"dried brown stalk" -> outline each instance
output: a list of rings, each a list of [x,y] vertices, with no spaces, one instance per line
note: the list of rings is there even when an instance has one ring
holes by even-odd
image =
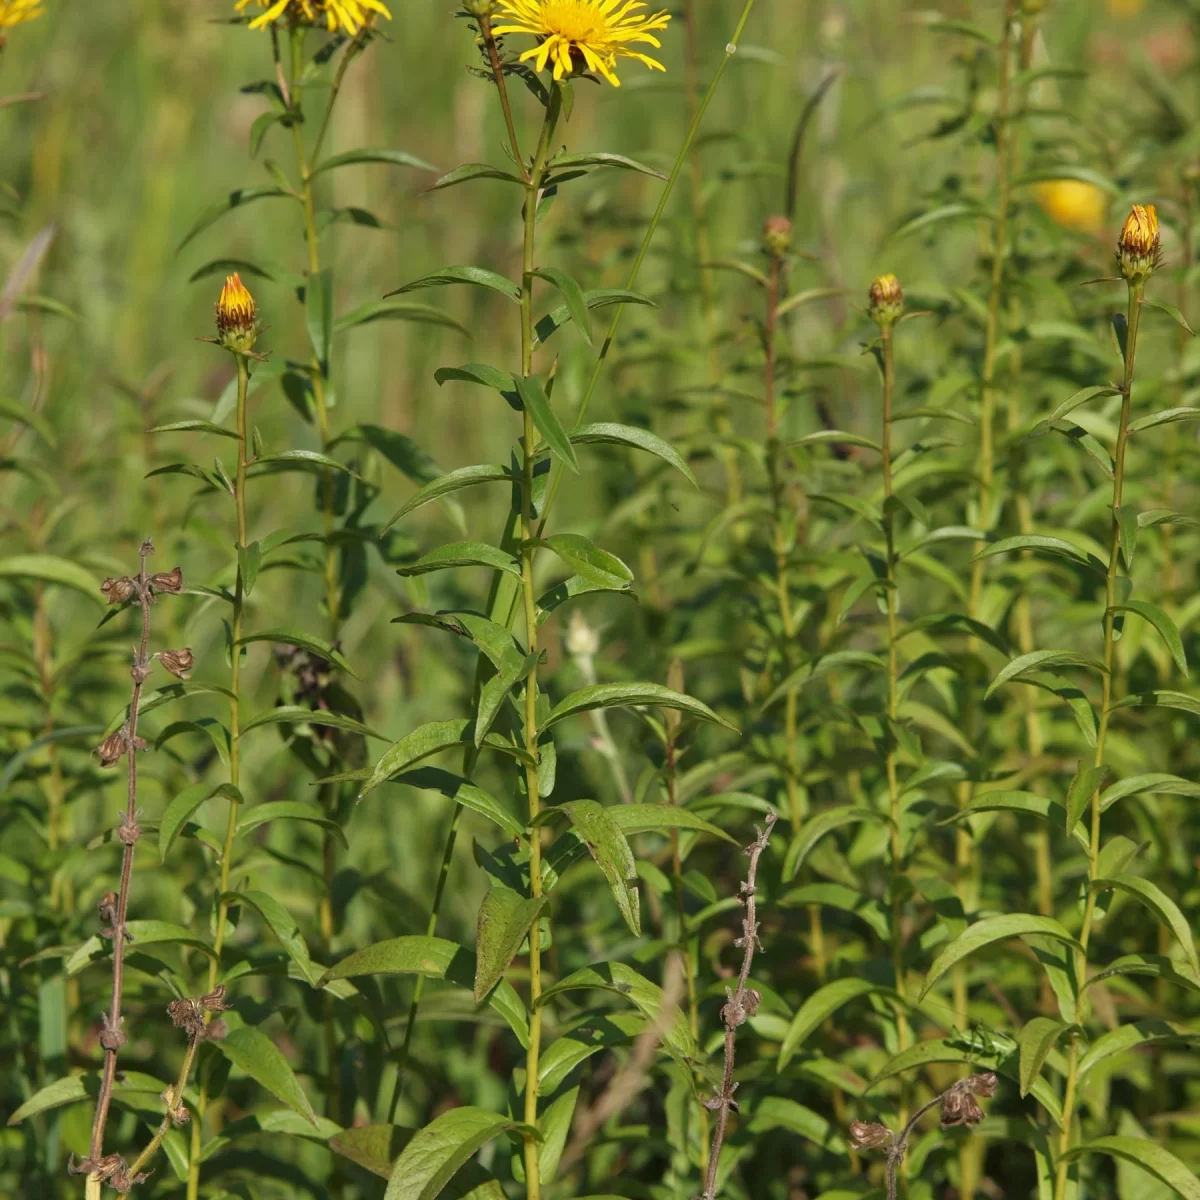
[[[177,567],[170,572],[148,575],[146,563],[155,548],[148,537],[139,548],[139,569],[136,577],[106,578],[101,589],[110,604],[136,603],[141,609],[141,633],[131,669],[132,689],[127,721],[105,739],[96,750],[102,766],[112,766],[128,754],[127,805],[116,834],[123,847],[119,891],[106,893],[100,902],[101,936],[112,940],[112,984],[109,1010],[104,1017],[99,1039],[105,1053],[101,1085],[96,1104],[88,1156],[80,1162],[70,1161],[69,1171],[89,1174],[89,1194],[102,1183],[126,1192],[136,1180],[137,1173],[128,1171],[120,1155],[104,1155],[104,1136],[115,1082],[118,1051],[127,1042],[121,1011],[126,941],[132,940],[127,923],[135,847],[141,835],[137,820],[137,753],[148,748],[137,732],[142,687],[152,671],[152,660],[149,654],[150,608],[157,593],[178,594],[183,588],[182,571]],[[160,658],[166,663],[191,663],[191,650],[164,651]]]
[[[718,1160],[726,1133],[730,1110],[739,1111],[734,1096],[737,1085],[733,1080],[736,1048],[736,1030],[755,1013],[761,1001],[760,992],[746,987],[756,947],[760,948],[756,915],[756,880],[759,861],[768,843],[777,815],[772,811],[767,814],[763,828],[757,830],[759,837],[744,850],[750,859],[746,880],[739,887],[739,898],[744,906],[743,935],[733,943],[743,949],[743,960],[735,991],[727,991],[727,1001],[721,1012],[725,1033],[723,1078],[713,1097],[704,1103],[707,1109],[718,1114],[701,1200],[715,1200]]]

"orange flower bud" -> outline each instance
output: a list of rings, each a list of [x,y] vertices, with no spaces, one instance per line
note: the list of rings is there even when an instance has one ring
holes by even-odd
[[[904,307],[904,296],[903,291],[895,275],[889,273],[877,277],[871,285],[869,295],[868,314],[882,329],[891,326],[902,315]]]
[[[1142,281],[1149,277],[1161,263],[1161,242],[1157,212],[1153,205],[1134,205],[1122,228],[1118,241],[1116,255],[1121,274],[1131,282]]]
[[[258,330],[256,307],[253,297],[236,272],[226,279],[216,306],[216,324],[219,344],[232,351],[243,353],[253,348]]]

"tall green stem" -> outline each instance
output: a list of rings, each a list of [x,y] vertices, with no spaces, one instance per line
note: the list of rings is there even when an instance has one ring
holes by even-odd
[[[237,457],[234,494],[237,528],[237,565],[230,632],[230,782],[236,794],[240,786],[240,691],[243,620],[244,614],[244,585],[241,564],[247,541],[246,480],[248,440],[247,433],[247,399],[249,375],[249,359],[237,353],[237,399],[236,403]],[[221,857],[217,917],[213,947],[214,953],[209,965],[208,992],[216,986],[222,950],[228,926],[229,903],[226,898],[229,888],[234,843],[240,804],[231,796]],[[201,1128],[208,1102],[208,1087],[206,1079],[201,1082],[196,1118],[193,1123],[186,1200],[197,1200],[199,1191]]]
[[[1102,702],[1093,763],[1097,767],[1104,766],[1107,736],[1114,704],[1113,685],[1116,651],[1115,624],[1120,555],[1120,532],[1119,515],[1123,499],[1126,457],[1139,323],[1144,291],[1144,281],[1132,281],[1128,288],[1127,325],[1125,364],[1121,393],[1122,397],[1114,466],[1109,557],[1106,576],[1104,628],[1104,670],[1102,678]],[[1101,791],[1098,786],[1092,794],[1089,844],[1088,893],[1079,941],[1082,949],[1077,955],[1076,978],[1081,982],[1087,977],[1087,952],[1095,913],[1096,893],[1093,885],[1098,877],[1101,827]],[[1070,1148],[1077,1088],[1079,1059],[1078,1039],[1073,1039],[1068,1054],[1067,1074],[1054,1200],[1065,1200],[1068,1166],[1061,1156]]]

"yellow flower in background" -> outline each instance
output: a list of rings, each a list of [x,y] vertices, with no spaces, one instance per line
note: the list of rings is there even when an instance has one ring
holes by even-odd
[[[1044,182],[1038,185],[1036,191],[1038,203],[1047,216],[1063,227],[1082,232],[1095,232],[1103,228],[1106,222],[1109,202],[1104,190],[1093,184],[1078,180],[1063,179]]]
[[[41,5],[41,0],[0,0],[0,31],[43,15],[44,10]]]
[[[379,13],[391,20],[391,14],[380,0],[237,0],[235,7],[239,13],[251,5],[267,9],[249,23],[251,29],[264,29],[278,21],[286,21],[298,24],[323,25],[330,31],[341,30],[352,37],[373,20],[373,14]]]
[[[1138,15],[1145,6],[1145,0],[1108,0],[1108,10],[1111,15],[1122,17],[1129,17]]]
[[[636,11],[646,7],[645,0],[501,0],[497,17],[512,23],[494,27],[497,36],[514,33],[528,34],[542,39],[539,45],[521,55],[520,62],[533,58],[539,72],[552,60],[555,81],[571,74],[581,63],[589,70],[600,74],[614,86],[621,86],[614,72],[618,57],[635,58],[654,70],[666,70],[661,63],[631,48],[631,44],[647,44],[658,49],[660,43],[650,31],[665,29],[671,16],[664,10],[649,16]]]

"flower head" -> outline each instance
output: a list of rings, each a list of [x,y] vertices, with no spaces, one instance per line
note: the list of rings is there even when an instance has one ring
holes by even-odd
[[[40,0],[0,0],[0,31],[38,17],[42,15],[44,11]],[[3,41],[3,34],[0,32],[0,45]]]
[[[895,1136],[887,1127],[879,1123],[870,1123],[859,1121],[852,1121],[848,1127],[851,1143],[855,1149],[874,1149],[894,1144]]]
[[[766,218],[763,228],[763,244],[767,253],[777,258],[786,255],[791,246],[793,234],[793,227],[791,221],[785,216],[777,215]]]
[[[1045,181],[1036,187],[1037,200],[1043,211],[1058,225],[1081,232],[1095,232],[1103,227],[1108,213],[1108,201],[1103,190],[1093,184],[1078,180],[1060,179]]]
[[[1161,263],[1161,243],[1157,213],[1154,205],[1134,205],[1122,228],[1117,244],[1116,257],[1122,275],[1131,282],[1145,281]]]
[[[877,277],[872,283],[869,293],[868,314],[882,329],[895,323],[903,313],[904,301],[903,291],[895,275],[889,273]]]
[[[332,32],[340,30],[352,37],[371,24],[377,12],[391,20],[391,14],[380,0],[237,0],[235,7],[239,13],[252,5],[266,10],[249,22],[252,29],[264,29],[278,22],[285,22],[292,25],[323,26]]]
[[[238,274],[234,273],[226,279],[216,306],[216,323],[219,344],[238,353],[253,349],[258,329],[255,303],[251,294],[242,283]]]
[[[631,44],[647,44],[656,48],[661,45],[651,31],[666,29],[671,15],[664,10],[648,15],[637,12],[646,7],[645,0],[500,0],[497,17],[511,23],[495,26],[494,33],[499,36],[516,33],[532,35],[541,39],[540,44],[520,55],[520,61],[534,59],[537,71],[553,62],[554,79],[558,80],[580,68],[598,73],[615,86],[621,85],[614,72],[618,57],[635,58],[653,69],[665,70],[661,63],[631,48]]]

